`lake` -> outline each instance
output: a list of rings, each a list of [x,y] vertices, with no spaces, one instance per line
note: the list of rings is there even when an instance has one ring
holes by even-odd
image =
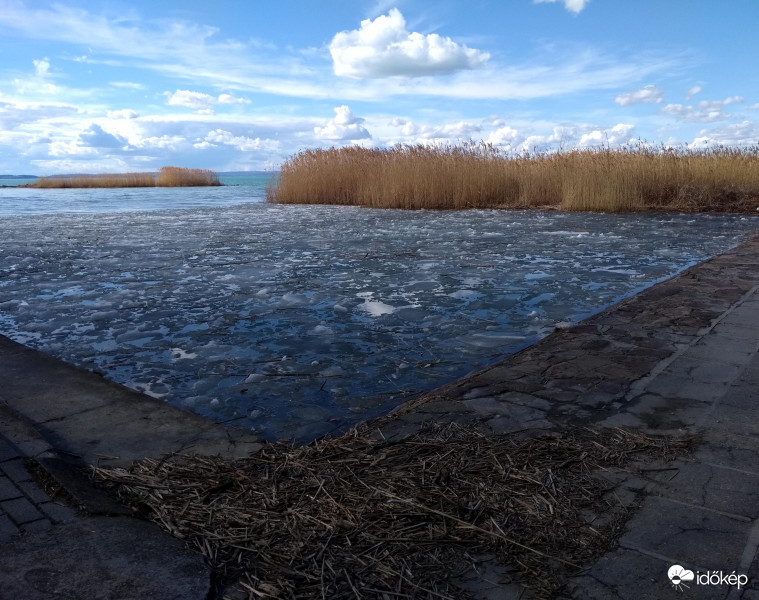
[[[480,210],[453,212],[378,210],[359,207],[270,205],[263,201],[268,177],[258,176],[244,184],[212,188],[151,188],[84,190],[0,189],[0,333],[211,419],[244,427],[270,439],[291,438],[303,443],[388,411],[406,399],[530,345],[560,326],[576,321],[730,247],[759,230],[759,217],[738,215],[611,214]]]

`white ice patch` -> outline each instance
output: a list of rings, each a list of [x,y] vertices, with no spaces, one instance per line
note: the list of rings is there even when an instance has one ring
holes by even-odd
[[[397,308],[380,301],[366,301],[357,307],[374,317],[378,317],[384,315],[391,314],[396,311]]]
[[[171,348],[171,353],[173,361],[182,360],[193,359],[197,357],[197,353],[188,352],[178,347],[173,347],[175,348]]]

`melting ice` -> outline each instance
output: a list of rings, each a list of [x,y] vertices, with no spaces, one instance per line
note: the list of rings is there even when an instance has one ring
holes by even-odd
[[[743,216],[617,215],[526,211],[409,212],[348,207],[286,206],[254,203],[216,208],[97,214],[90,213],[4,216],[0,222],[0,333],[104,375],[128,386],[215,419],[248,428],[271,439],[286,437],[305,442],[389,410],[407,398],[525,347],[551,332],[732,246],[759,228],[758,219]]]

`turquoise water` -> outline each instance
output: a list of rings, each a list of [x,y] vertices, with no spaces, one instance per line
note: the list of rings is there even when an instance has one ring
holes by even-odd
[[[0,177],[0,186],[10,186],[14,187],[31,183],[35,182],[37,179],[36,177],[28,178],[10,178]]]

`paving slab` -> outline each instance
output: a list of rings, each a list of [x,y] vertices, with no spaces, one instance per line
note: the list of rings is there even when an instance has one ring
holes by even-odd
[[[0,544],[1,600],[134,600],[138,599],[173,600],[205,600],[210,581],[209,571],[200,555],[186,550],[182,542],[172,538],[150,523],[131,518],[92,517],[61,524],[34,535],[25,535],[14,541]]]

